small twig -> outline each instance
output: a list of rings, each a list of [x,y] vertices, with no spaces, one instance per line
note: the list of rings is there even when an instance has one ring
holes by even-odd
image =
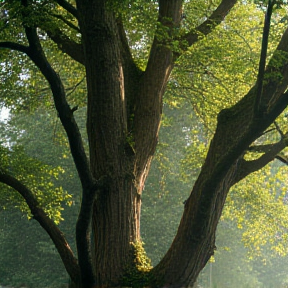
[[[274,126],[275,124],[276,129],[279,133],[281,135],[281,139],[284,139],[285,135],[284,134],[281,130],[279,126],[275,120],[274,122]]]
[[[66,94],[66,98],[68,98],[77,88],[84,80],[85,78],[85,76],[73,87],[69,89],[72,89],[70,92]]]

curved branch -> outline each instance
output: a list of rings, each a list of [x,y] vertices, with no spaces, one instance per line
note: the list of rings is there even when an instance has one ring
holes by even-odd
[[[67,102],[64,88],[61,80],[59,76],[50,65],[45,56],[35,29],[27,26],[25,29],[28,41],[30,45],[29,50],[27,54],[34,63],[40,70],[50,85],[53,95],[55,106],[63,126],[67,134],[71,151],[83,188],[92,186],[94,182],[92,174],[90,170],[89,163],[85,151],[79,129],[72,112]]]
[[[199,40],[199,36],[204,35],[208,35],[215,27],[221,23],[229,12],[233,7],[236,4],[237,0],[222,0],[222,1],[216,9],[207,20],[197,27],[189,32],[179,40],[186,41],[189,47]]]
[[[68,137],[70,148],[82,186],[82,193],[81,212],[78,218],[78,222],[77,227],[84,225],[82,229],[77,232],[77,241],[79,264],[82,286],[87,287],[86,283],[94,283],[94,277],[91,260],[91,252],[88,248],[90,245],[89,229],[90,225],[91,217],[85,217],[85,215],[91,215],[94,199],[96,194],[95,183],[85,151],[83,144],[81,135],[77,124],[73,115],[73,109],[70,108],[67,102],[64,88],[61,80],[58,74],[54,70],[46,58],[42,48],[35,28],[31,27],[24,27],[30,47],[28,55],[35,64],[40,70],[49,83],[51,88],[56,109],[60,119]],[[84,249],[79,249],[79,243],[83,245],[85,243]]]
[[[63,262],[65,267],[73,282],[78,283],[80,278],[80,270],[76,259],[71,248],[66,240],[64,235],[59,229],[53,221],[49,218],[40,205],[34,194],[23,184],[15,178],[4,171],[0,170],[0,182],[4,183],[18,192],[25,200],[28,205],[31,212],[35,220],[37,220],[39,223],[49,235],[53,242]]]

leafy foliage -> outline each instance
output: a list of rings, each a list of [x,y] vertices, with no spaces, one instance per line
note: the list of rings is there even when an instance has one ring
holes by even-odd
[[[132,248],[131,252],[132,256],[132,260],[131,267],[128,267],[125,272],[122,279],[122,285],[125,286],[129,287],[138,288],[148,286],[150,281],[151,281],[151,275],[150,277],[149,272],[152,268],[151,263],[151,261],[147,256],[143,246],[143,242],[138,242],[134,243],[131,243]]]

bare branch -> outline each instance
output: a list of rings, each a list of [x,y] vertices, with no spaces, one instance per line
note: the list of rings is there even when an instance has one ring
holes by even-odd
[[[285,136],[281,129],[280,128],[276,121],[274,121],[274,126],[275,124],[276,129],[281,136],[281,138],[284,138]]]
[[[74,85],[74,86],[67,89],[66,90],[66,91],[70,90],[69,94],[68,92],[67,95],[66,97],[70,96],[77,88],[80,84],[81,86],[81,84],[85,79],[85,77],[83,77],[79,82]]]

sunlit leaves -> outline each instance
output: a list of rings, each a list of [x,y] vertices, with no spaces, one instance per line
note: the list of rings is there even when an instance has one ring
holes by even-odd
[[[62,203],[69,200],[71,196],[67,192],[63,191],[62,187],[58,187],[55,185],[59,175],[65,171],[60,167],[53,167],[46,165],[34,158],[27,156],[24,151],[23,147],[15,145],[11,148],[1,149],[1,159],[3,155],[6,160],[6,165],[1,165],[1,169],[13,176],[27,186],[33,193],[48,215],[57,223],[62,219],[61,217]],[[22,198],[18,192],[14,191],[3,184],[1,184],[1,200],[2,206],[11,205],[18,207],[27,213],[29,218],[31,218],[30,210],[28,208],[25,201]]]
[[[45,1],[40,4],[36,1],[29,7],[30,11],[22,11],[28,8],[21,8],[20,1],[7,1],[1,9],[6,11],[7,16],[5,29],[1,33],[1,41],[11,41],[19,44],[28,45],[22,25],[22,21],[26,21],[28,25],[36,25],[41,26],[37,30],[42,46],[51,65],[60,76],[64,83],[70,104],[73,105],[83,106],[86,102],[85,74],[81,65],[72,60],[66,55],[53,43],[42,29],[45,27],[50,30],[59,29],[69,38],[79,42],[80,36],[75,19],[65,10],[51,1]],[[22,53],[1,48],[0,53],[1,66],[0,73],[0,81],[4,84],[1,89],[0,105],[8,107],[15,110],[25,110],[31,112],[40,105],[47,107],[53,106],[51,91],[47,81],[44,81],[43,76],[27,56]],[[30,16],[23,20],[22,13]]]
[[[172,76],[171,91],[171,96],[188,99],[192,104],[195,111],[208,127],[213,131],[216,123],[217,115],[221,109],[229,107],[242,98],[256,81],[260,53],[264,14],[262,10],[257,9],[256,6],[239,3],[229,14],[225,19],[225,21],[210,34],[201,40],[179,59]],[[285,11],[280,9],[278,14],[273,16],[275,21],[272,25],[269,46],[270,55],[282,34],[284,28],[283,23],[279,22]],[[169,91],[167,95],[169,98]]]
[[[152,1],[132,1],[128,3],[126,9],[122,11],[122,19],[123,19],[128,38],[129,45],[136,62],[140,69],[144,70],[146,66],[150,47],[152,43],[154,33],[155,33],[157,17],[157,4]]]
[[[198,117],[199,121],[193,121],[189,127],[185,127],[187,135],[190,140],[187,144],[185,156],[181,163],[182,175],[185,181],[192,181],[199,171],[204,161],[210,140],[213,135],[219,111],[232,105],[241,99],[254,84],[257,78],[257,73],[260,54],[263,27],[264,11],[256,6],[242,2],[235,7],[225,19],[225,21],[210,34],[195,45],[184,55],[178,60],[165,96],[165,101],[170,104],[178,101],[177,105],[182,102],[190,103]],[[284,248],[286,239],[287,217],[287,204],[282,199],[286,192],[285,188],[287,172],[286,166],[276,170],[274,166],[268,166],[263,171],[251,175],[236,186],[228,197],[226,208],[223,219],[237,220],[238,227],[243,233],[243,240],[251,254],[260,256],[264,248],[268,246],[274,251],[282,255],[287,252]],[[285,9],[278,9],[273,16],[269,41],[268,59],[271,56],[285,28],[286,22],[281,21],[286,14]],[[268,131],[256,141],[255,145],[273,143],[280,140],[280,133],[272,124]],[[285,133],[287,121],[283,113],[277,121],[281,130]],[[258,159],[262,153],[250,153],[245,155],[245,160]],[[265,230],[265,225],[269,225],[269,229]],[[277,238],[279,232],[282,236]],[[272,215],[268,216],[271,210]]]
[[[243,229],[243,240],[245,244],[249,249],[250,257],[259,256],[263,257],[263,250],[266,245],[279,255],[286,255],[288,251],[287,249],[288,231],[288,217],[287,194],[287,176],[288,170],[287,166],[269,166],[264,169],[249,176],[236,185],[229,194],[227,203],[223,215],[223,219],[228,219],[236,220],[239,229]]]

